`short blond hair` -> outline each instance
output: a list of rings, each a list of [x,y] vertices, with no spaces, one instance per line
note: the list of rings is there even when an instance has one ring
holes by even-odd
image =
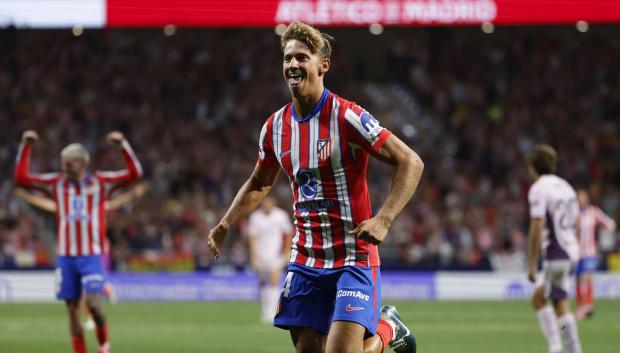
[[[297,21],[290,23],[280,39],[281,49],[283,52],[287,42],[291,40],[297,40],[305,44],[314,55],[318,53],[321,58],[330,58],[332,53],[332,43],[335,39],[331,36],[321,32],[315,28],[307,24]]]
[[[84,162],[84,164],[88,164],[90,158],[89,153],[83,145],[79,143],[73,143],[66,146],[61,152],[61,158],[68,158],[73,160],[80,161]]]

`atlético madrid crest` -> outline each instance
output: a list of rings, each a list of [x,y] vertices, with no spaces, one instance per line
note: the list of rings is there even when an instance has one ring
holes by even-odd
[[[319,139],[317,142],[317,154],[319,158],[321,161],[325,161],[330,156],[332,148],[331,145],[331,139]]]

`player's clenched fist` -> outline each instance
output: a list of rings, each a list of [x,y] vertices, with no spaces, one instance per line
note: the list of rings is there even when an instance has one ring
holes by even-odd
[[[116,146],[120,146],[124,140],[125,138],[123,134],[118,131],[114,131],[107,134],[106,139],[111,145]]]
[[[31,144],[35,143],[38,139],[39,138],[37,132],[33,130],[27,130],[23,132],[22,137],[22,143],[27,144]]]
[[[354,229],[349,232],[351,234],[356,236],[360,239],[376,245],[380,244],[386,237],[389,226],[389,222],[377,217],[374,217],[362,222]]]
[[[220,222],[219,224],[210,230],[208,241],[208,246],[211,253],[215,259],[219,258],[220,254],[220,249],[222,248],[223,242],[229,230],[229,226]]]

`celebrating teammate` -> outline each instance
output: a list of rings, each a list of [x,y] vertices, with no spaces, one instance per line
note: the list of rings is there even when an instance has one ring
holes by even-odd
[[[528,279],[536,284],[532,299],[532,304],[537,313],[541,328],[548,342],[550,353],[563,352],[562,338],[564,338],[564,346],[569,353],[582,353],[575,317],[570,310],[568,298],[569,276],[579,257],[579,250],[576,235],[576,229],[579,224],[579,210],[575,191],[569,183],[555,175],[557,155],[554,149],[547,145],[538,145],[527,154],[527,160],[529,172],[535,181],[529,191],[528,197],[530,212]],[[539,254],[542,248],[542,273],[536,277]],[[546,303],[551,300],[553,308]]]
[[[260,288],[260,297],[262,309],[261,320],[266,323],[272,323],[276,313],[280,289],[279,284],[280,277],[290,255],[290,237],[293,230],[289,215],[283,210],[277,207],[275,199],[267,195],[263,200],[260,208],[250,215],[247,230],[249,237],[251,264],[259,276]]]
[[[615,221],[606,215],[601,209],[594,205],[590,204],[589,196],[586,190],[579,190],[577,194],[580,210],[580,229],[579,234],[580,256],[576,271],[576,289],[577,299],[576,318],[580,320],[593,314],[594,307],[593,300],[593,294],[592,273],[596,270],[598,262],[597,257],[598,248],[597,233],[598,227],[601,226],[612,233],[615,229],[616,225]]]
[[[74,143],[67,146],[61,152],[62,173],[30,174],[29,163],[32,146],[38,139],[36,131],[28,130],[23,133],[17,160],[15,175],[15,182],[19,185],[44,191],[53,199],[56,205],[57,231],[57,267],[56,271],[57,297],[66,301],[74,353],[86,353],[86,348],[82,326],[80,321],[79,306],[82,291],[86,292],[86,302],[94,317],[99,348],[98,353],[106,353],[110,351],[110,345],[108,341],[108,330],[100,296],[104,283],[101,255],[109,253],[109,245],[106,236],[105,207],[107,193],[115,185],[132,181],[141,177],[142,173],[141,167],[132,149],[121,132],[112,132],[107,135],[108,142],[121,150],[127,166],[124,170],[112,172],[96,172],[92,174],[87,171],[89,160],[89,152],[80,144]]]
[[[413,195],[423,171],[423,163],[416,153],[386,129],[369,113],[357,105],[334,94],[324,87],[324,78],[330,67],[331,37],[303,23],[295,22],[290,24],[281,38],[283,57],[283,75],[293,100],[269,117],[260,134],[258,162],[251,176],[241,188],[221,221],[210,231],[209,246],[215,257],[219,257],[223,242],[230,228],[255,208],[269,191],[279,171],[283,170],[291,184],[295,200],[294,215],[296,228],[285,284],[280,297],[279,311],[274,320],[275,326],[289,330],[297,352],[381,352],[388,344],[398,352],[416,352],[415,341],[412,333],[402,322],[394,307],[380,308],[380,280],[378,246],[384,239],[392,222]],[[378,213],[373,218],[366,178],[368,155],[394,167],[390,193]]]

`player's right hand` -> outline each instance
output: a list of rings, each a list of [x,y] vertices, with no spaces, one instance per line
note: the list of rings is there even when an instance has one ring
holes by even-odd
[[[37,132],[33,130],[27,130],[23,132],[22,137],[22,143],[25,144],[31,145],[35,143],[38,139],[39,138]]]
[[[528,271],[528,280],[533,283],[537,282],[536,281],[536,268],[530,268]]]
[[[220,249],[222,248],[224,240],[229,230],[229,226],[224,223],[220,223],[211,229],[209,234],[208,241],[208,246],[211,253],[215,259],[219,258],[220,254]]]

